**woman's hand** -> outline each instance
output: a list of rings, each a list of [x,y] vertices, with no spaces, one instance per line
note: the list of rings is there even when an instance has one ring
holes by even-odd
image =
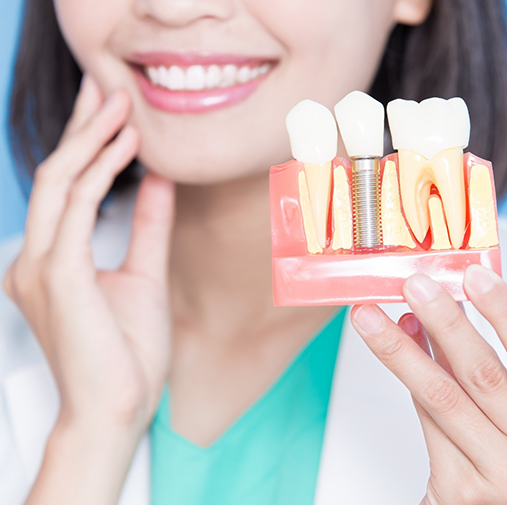
[[[431,474],[426,495],[421,505],[504,505],[507,501],[507,371],[492,348],[476,331],[458,304],[436,283],[424,275],[418,274],[407,280],[404,287],[404,296],[414,313],[403,316],[397,326],[376,306],[356,306],[352,313],[352,323],[374,353],[410,390],[423,428],[431,464]],[[507,348],[507,285],[494,273],[480,266],[470,266],[466,273],[465,290],[470,300],[495,329],[503,344]],[[435,358],[431,359],[430,344]]]
[[[61,412],[46,452],[45,465],[53,469],[43,479],[47,486],[58,471],[62,476],[54,483],[60,495],[66,484],[72,487],[73,498],[65,503],[77,503],[77,489],[84,503],[114,503],[133,452],[141,435],[148,425],[158,402],[169,365],[169,342],[168,261],[173,213],[174,188],[171,182],[151,174],[145,176],[137,196],[130,247],[126,259],[118,271],[97,271],[94,266],[90,241],[96,221],[98,208],[119,172],[135,157],[139,148],[139,135],[133,127],[125,125],[130,109],[130,99],[125,91],[116,91],[105,102],[96,83],[88,75],[84,80],[72,117],[56,150],[37,169],[27,217],[25,243],[19,256],[7,272],[4,281],[5,290],[22,311],[42,346],[55,376],[61,398]],[[66,468],[54,469],[51,465],[67,454],[84,474],[82,482],[73,487]],[[118,482],[108,483],[105,479],[113,480],[104,466],[110,463],[116,468]],[[99,494],[84,498],[93,485]]]

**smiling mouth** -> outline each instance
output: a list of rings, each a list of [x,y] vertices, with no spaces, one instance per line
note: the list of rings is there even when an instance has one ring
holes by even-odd
[[[249,98],[266,79],[270,76],[278,61],[272,58],[206,53],[174,53],[154,52],[152,53],[135,54],[128,60],[134,71],[142,93],[149,104],[157,109],[171,113],[203,113],[234,105]]]
[[[273,66],[273,63],[267,62],[266,63],[255,65],[247,65],[239,66],[231,63],[223,65],[214,64],[208,65],[192,65],[187,67],[178,65],[164,66],[148,66],[144,67],[144,73],[152,85],[171,91],[199,91],[233,87],[251,82],[268,73]]]

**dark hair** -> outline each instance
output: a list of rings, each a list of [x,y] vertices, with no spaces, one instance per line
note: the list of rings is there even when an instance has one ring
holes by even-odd
[[[468,104],[472,122],[470,150],[479,156],[494,161],[497,195],[502,195],[507,188],[507,53],[507,42],[504,0],[435,0],[430,15],[424,23],[416,27],[397,25],[392,33],[370,93],[385,104],[396,98],[420,100],[434,96],[446,98],[461,96]],[[26,3],[10,104],[10,138],[13,151],[19,167],[32,176],[37,164],[55,148],[71,113],[82,74],[64,40],[57,23],[52,0],[27,0]],[[134,171],[132,165],[117,182],[117,186],[128,184],[133,179]]]

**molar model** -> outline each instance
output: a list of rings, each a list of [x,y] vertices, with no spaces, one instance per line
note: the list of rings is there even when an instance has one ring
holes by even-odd
[[[355,303],[403,302],[402,285],[412,273],[423,272],[437,281],[458,301],[467,300],[463,285],[465,269],[472,264],[481,264],[501,274],[495,193],[491,163],[462,151],[469,145],[470,123],[467,106],[460,97],[449,100],[434,98],[419,103],[397,99],[388,105],[387,112],[394,147],[399,152],[383,158],[384,106],[364,93],[354,91],[335,106],[335,113],[346,150],[351,160],[336,157],[338,141],[336,124],[330,110],[315,102],[305,100],[294,107],[287,117],[287,124],[294,160],[272,168],[270,176],[274,295],[275,305],[337,305]]]

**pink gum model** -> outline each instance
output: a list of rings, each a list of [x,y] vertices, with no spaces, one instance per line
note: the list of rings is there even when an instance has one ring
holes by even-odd
[[[327,238],[327,246],[322,254],[308,254],[299,194],[298,175],[304,168],[303,163],[294,160],[272,168],[270,174],[271,224],[272,240],[274,303],[278,306],[319,305],[343,305],[355,303],[374,303],[403,302],[402,286],[405,280],[414,273],[424,273],[436,281],[458,301],[468,300],[463,285],[465,271],[471,264],[481,264],[501,275],[501,261],[499,246],[485,249],[469,249],[468,244],[470,233],[470,217],[467,205],[467,226],[462,247],[458,250],[431,251],[431,230],[422,245],[412,236],[417,245],[414,249],[403,247],[383,247],[378,249],[360,250],[355,249],[334,251],[330,246],[333,230],[332,217],[332,198],[330,203]],[[470,172],[474,165],[483,165],[488,167],[493,182],[492,164],[471,154],[465,154],[464,159],[466,193],[468,201]],[[333,169],[340,165],[344,167],[351,185],[351,161],[337,157],[333,162]],[[384,158],[381,163],[382,177],[386,161],[391,160],[398,166],[398,154],[393,154]]]

